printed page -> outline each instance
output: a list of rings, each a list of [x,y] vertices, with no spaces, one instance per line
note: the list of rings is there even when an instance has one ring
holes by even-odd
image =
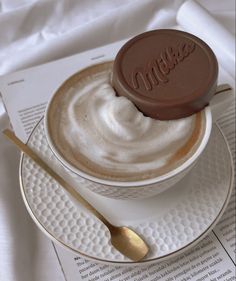
[[[170,259],[166,261],[140,267],[116,267],[111,265],[97,264],[93,262],[74,255],[60,247],[57,247],[57,252],[62,264],[64,265],[64,273],[67,280],[74,281],[80,276],[81,280],[86,281],[102,280],[103,281],[144,281],[188,281],[186,280],[195,281],[205,280],[208,281],[218,281],[235,280],[235,264],[227,253],[219,240],[215,236],[214,231],[196,246],[183,254],[174,259]]]
[[[152,281],[162,280],[169,281],[176,280],[180,281],[191,280],[195,281],[208,280],[215,281],[236,280],[235,271],[235,192],[231,198],[229,205],[221,220],[210,234],[195,247],[173,259],[141,267],[117,267],[110,265],[98,264],[80,257],[57,245],[54,245],[55,255],[61,265],[62,270],[67,281],[73,281],[77,280],[90,281],[100,280],[105,281],[143,281],[141,280]],[[13,128],[17,135],[25,142],[32,129],[38,121],[43,115],[48,101],[53,93],[61,83],[64,80],[73,73],[91,64],[113,59],[116,52],[124,42],[119,42],[114,44],[51,63],[11,74],[0,78],[0,91]],[[235,111],[233,105],[218,121],[219,126],[222,128],[230,146],[233,155],[235,155]],[[234,81],[228,74],[221,69],[219,83],[228,83],[234,86]]]

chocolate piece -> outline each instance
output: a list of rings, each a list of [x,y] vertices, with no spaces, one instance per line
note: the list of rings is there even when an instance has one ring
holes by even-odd
[[[117,95],[126,97],[131,100],[144,115],[161,120],[166,120],[182,118],[193,114],[203,109],[209,102],[215,92],[218,73],[218,65],[217,60],[212,50],[207,44],[197,37],[191,34],[176,30],[162,29],[143,33],[135,37],[129,41],[121,48],[116,57],[113,68],[112,83]]]

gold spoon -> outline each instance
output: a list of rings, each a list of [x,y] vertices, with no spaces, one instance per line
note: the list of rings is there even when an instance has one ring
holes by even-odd
[[[110,232],[111,236],[111,242],[114,247],[125,256],[129,258],[134,261],[138,261],[144,258],[147,254],[149,250],[148,246],[141,237],[132,230],[130,228],[122,226],[123,227],[114,226],[87,201],[69,184],[51,168],[32,150],[19,139],[15,135],[11,130],[7,129],[2,132],[6,136],[19,148],[34,161],[54,179],[72,196],[76,199],[106,225]]]

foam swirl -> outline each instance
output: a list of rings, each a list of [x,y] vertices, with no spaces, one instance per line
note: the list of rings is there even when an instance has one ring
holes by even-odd
[[[70,90],[67,97],[63,102],[63,108],[60,113],[62,121],[60,125],[59,142],[61,146],[61,150],[66,149],[66,153],[74,164],[81,168],[81,161],[90,169],[104,175],[105,177],[111,174],[115,177],[121,177],[122,173],[126,175],[143,173],[143,177],[151,171],[163,168],[183,145],[188,141],[192,134],[195,120],[195,116],[191,116],[183,119],[168,121],[160,121],[144,116],[126,97],[117,97],[112,87],[109,83],[109,76],[107,72],[101,72],[100,74],[92,76],[78,84]]]

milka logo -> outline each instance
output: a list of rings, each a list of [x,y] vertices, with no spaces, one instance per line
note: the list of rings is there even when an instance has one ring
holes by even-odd
[[[132,79],[131,81],[134,88],[139,89],[142,82],[146,90],[151,91],[155,85],[156,87],[160,83],[166,83],[169,81],[168,76],[169,72],[175,68],[177,64],[178,64],[191,54],[195,50],[195,45],[193,42],[187,43],[183,42],[176,47],[168,47],[161,53],[159,57],[151,60],[146,66],[142,67],[136,67],[132,73]]]

